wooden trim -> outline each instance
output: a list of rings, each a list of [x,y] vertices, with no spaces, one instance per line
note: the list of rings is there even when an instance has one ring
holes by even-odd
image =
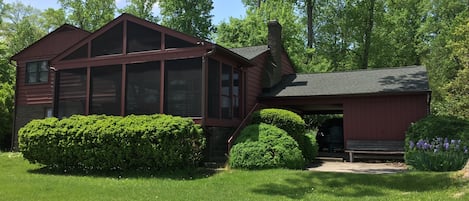
[[[207,51],[207,49],[200,47],[193,47],[189,48],[184,48],[165,50],[155,51],[141,52],[123,55],[124,54],[109,55],[84,59],[77,60],[63,61],[56,63],[54,67],[59,70],[77,68],[85,66],[83,65],[92,66],[100,66],[115,65],[119,65],[123,63],[136,63],[144,61],[151,61],[168,60],[183,59],[201,57],[205,55]]]
[[[125,108],[126,102],[126,69],[126,65],[122,63],[121,82],[121,116],[125,116],[126,115],[125,111],[126,107]]]
[[[163,114],[164,112],[164,108],[165,86],[165,60],[161,60],[160,67],[160,107],[160,113]]]
[[[124,20],[123,23],[123,37],[122,52],[123,54],[127,54],[127,20]]]
[[[205,122],[205,120],[208,116],[208,78],[208,58],[209,57],[206,56],[202,57],[202,93],[201,91],[202,95],[201,98],[202,98],[201,103],[201,115],[202,117],[201,126],[204,126]]]
[[[91,91],[91,71],[90,66],[86,66],[87,70],[86,86],[86,90],[85,101],[86,101],[85,106],[85,115],[89,115],[90,111],[90,105],[91,97],[90,99]]]

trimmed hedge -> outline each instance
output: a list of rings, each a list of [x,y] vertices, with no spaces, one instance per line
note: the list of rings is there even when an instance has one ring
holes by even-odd
[[[469,121],[464,120],[449,116],[440,116],[430,115],[412,124],[408,129],[406,133],[406,138],[405,153],[404,157],[407,164],[413,168],[425,171],[454,171],[462,168],[466,162],[469,156],[467,152],[467,147],[469,144]]]
[[[317,154],[317,145],[316,141],[305,135],[306,131],[306,124],[304,120],[297,114],[291,111],[282,109],[272,108],[268,108],[257,111],[253,113],[252,122],[254,124],[264,123],[273,125],[286,131],[298,144],[304,158],[308,161],[313,161]],[[313,150],[316,149],[316,151]]]
[[[462,140],[463,145],[469,145],[469,121],[456,118],[457,117],[445,116],[440,116],[430,115],[412,124],[408,129],[406,133],[406,145],[408,145],[410,141],[416,142],[421,139],[425,139],[430,140],[438,137],[451,139],[455,139]]]
[[[297,114],[288,110],[272,108],[267,108],[269,109],[264,109],[254,112],[252,118],[252,124],[258,124],[263,123],[275,125],[275,126],[284,130],[296,140],[301,138],[301,137],[306,131],[306,124],[304,120]]]
[[[242,130],[240,135],[236,140],[234,145],[230,151],[229,166],[235,168],[257,169],[276,168],[289,168],[296,169],[303,168],[305,164],[303,157],[296,141],[283,130],[271,125],[260,123],[262,124],[255,124],[248,126]]]
[[[32,121],[19,130],[19,147],[25,158],[31,162],[43,164],[53,168],[68,169],[85,169],[107,170],[137,168],[150,168],[161,169],[194,167],[202,159],[202,150],[205,145],[205,139],[201,128],[190,119],[165,115],[155,114],[157,115],[131,115],[126,117],[97,115],[83,116],[77,115],[60,120],[56,118],[50,118]]]

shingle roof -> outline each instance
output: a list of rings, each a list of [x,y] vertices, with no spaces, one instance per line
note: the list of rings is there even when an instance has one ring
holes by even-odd
[[[263,94],[264,97],[319,96],[330,95],[342,95],[365,94],[379,93],[398,92],[426,92],[430,91],[426,69],[424,66],[411,66],[407,67],[381,69],[352,71],[346,72],[323,73],[309,74],[296,74],[286,76],[281,83],[271,91]]]
[[[230,49],[232,51],[244,57],[249,60],[250,60],[263,53],[269,50],[269,47],[266,45],[262,45],[260,46],[255,46],[238,48],[234,48]]]

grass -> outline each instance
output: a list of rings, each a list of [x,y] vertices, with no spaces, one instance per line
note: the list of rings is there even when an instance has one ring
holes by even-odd
[[[5,201],[13,200],[17,201],[24,200],[38,201],[69,200],[79,201],[84,200],[210,200],[356,200],[364,201],[369,200],[469,200],[469,181],[457,178],[455,172],[440,173],[430,172],[411,172],[395,174],[377,175],[314,172],[282,169],[255,171],[225,170],[217,172],[205,170],[157,173],[150,171],[114,172],[103,174],[87,174],[76,172],[59,173],[47,170],[38,165],[29,164],[20,154],[12,153],[0,153],[0,200]]]

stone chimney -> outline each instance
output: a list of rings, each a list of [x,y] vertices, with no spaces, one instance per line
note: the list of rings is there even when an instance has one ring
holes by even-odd
[[[266,74],[264,80],[264,88],[270,89],[277,84],[281,80],[282,76],[281,72],[282,68],[282,54],[283,50],[282,41],[282,27],[278,21],[273,20],[268,22],[268,46],[270,49],[270,53],[271,57],[269,62],[266,65]]]

